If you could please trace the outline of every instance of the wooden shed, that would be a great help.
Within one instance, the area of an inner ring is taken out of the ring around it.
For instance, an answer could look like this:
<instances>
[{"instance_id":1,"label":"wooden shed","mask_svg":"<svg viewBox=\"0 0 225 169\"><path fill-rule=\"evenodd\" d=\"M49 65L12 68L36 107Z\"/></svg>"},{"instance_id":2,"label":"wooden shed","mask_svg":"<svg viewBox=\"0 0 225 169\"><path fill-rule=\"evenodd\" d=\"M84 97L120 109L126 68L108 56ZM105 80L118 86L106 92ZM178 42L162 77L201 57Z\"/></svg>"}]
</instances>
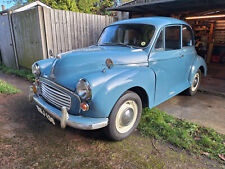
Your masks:
<instances>
[{"instance_id":1,"label":"wooden shed","mask_svg":"<svg viewBox=\"0 0 225 169\"><path fill-rule=\"evenodd\" d=\"M51 8L46 5L38 1L23 5L15 6L9 9L0 12L0 54L1 60L6 66L14 68L24 67L27 68L37 59L41 59L44 54L42 48L44 48L43 42L41 38L41 28L39 22L39 16L37 11L41 9L36 8L39 7Z\"/></svg>"},{"instance_id":2,"label":"wooden shed","mask_svg":"<svg viewBox=\"0 0 225 169\"><path fill-rule=\"evenodd\" d=\"M104 27L114 22L114 17L105 15L98 15L75 12L62 10L52 9L41 2L37 1L25 5L0 12L0 49L2 61L6 66L16 68L24 68L31 69L31 65L38 60L45 59L56 56L57 54L79 48L81 48L96 44L100 34ZM54 52L52 57L50 53Z\"/></svg>"}]
</instances>

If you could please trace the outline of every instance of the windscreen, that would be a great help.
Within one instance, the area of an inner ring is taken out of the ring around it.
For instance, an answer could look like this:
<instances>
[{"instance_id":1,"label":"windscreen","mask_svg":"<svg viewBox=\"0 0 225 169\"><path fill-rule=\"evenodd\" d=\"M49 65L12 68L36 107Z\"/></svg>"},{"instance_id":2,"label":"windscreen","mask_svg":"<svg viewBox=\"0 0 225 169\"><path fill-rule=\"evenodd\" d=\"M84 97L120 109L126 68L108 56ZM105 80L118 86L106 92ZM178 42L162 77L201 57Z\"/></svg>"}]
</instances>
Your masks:
<instances>
[{"instance_id":1,"label":"windscreen","mask_svg":"<svg viewBox=\"0 0 225 169\"><path fill-rule=\"evenodd\" d=\"M154 26L150 25L140 24L122 24L118 25L113 25L105 28L99 39L98 44L99 45L120 45L136 47L141 48L148 46L149 42L150 42L155 30Z\"/></svg>"}]
</instances>

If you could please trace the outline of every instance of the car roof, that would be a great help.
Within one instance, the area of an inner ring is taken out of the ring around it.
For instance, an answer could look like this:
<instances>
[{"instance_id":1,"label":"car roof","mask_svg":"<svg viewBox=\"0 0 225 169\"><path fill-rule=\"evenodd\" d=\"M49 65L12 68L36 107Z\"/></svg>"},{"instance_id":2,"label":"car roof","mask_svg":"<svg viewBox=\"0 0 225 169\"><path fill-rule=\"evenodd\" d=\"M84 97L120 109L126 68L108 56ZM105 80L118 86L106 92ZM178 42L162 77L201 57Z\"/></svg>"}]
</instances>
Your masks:
<instances>
[{"instance_id":1,"label":"car roof","mask_svg":"<svg viewBox=\"0 0 225 169\"><path fill-rule=\"evenodd\" d=\"M147 24L154 25L156 27L161 27L172 24L184 24L190 26L185 22L184 21L169 17L143 17L141 18L137 18L125 20L115 22L110 25L125 24Z\"/></svg>"}]
</instances>

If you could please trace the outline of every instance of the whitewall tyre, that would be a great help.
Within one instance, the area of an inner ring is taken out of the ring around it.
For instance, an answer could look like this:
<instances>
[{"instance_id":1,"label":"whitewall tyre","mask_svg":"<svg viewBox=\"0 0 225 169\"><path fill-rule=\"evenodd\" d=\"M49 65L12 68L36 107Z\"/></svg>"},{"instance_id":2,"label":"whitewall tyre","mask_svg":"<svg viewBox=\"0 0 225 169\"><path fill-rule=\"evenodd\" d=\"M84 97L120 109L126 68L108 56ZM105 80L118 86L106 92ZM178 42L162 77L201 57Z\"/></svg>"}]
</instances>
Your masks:
<instances>
[{"instance_id":1,"label":"whitewall tyre","mask_svg":"<svg viewBox=\"0 0 225 169\"><path fill-rule=\"evenodd\" d=\"M197 92L199 88L201 80L201 72L199 69L194 76L191 86L191 87L186 90L186 93L191 96L195 95Z\"/></svg>"},{"instance_id":2,"label":"whitewall tyre","mask_svg":"<svg viewBox=\"0 0 225 169\"><path fill-rule=\"evenodd\" d=\"M110 139L119 141L127 137L134 131L138 124L139 123L142 111L142 103L140 97L135 93L131 91L127 91L122 95L114 106L110 114L109 119L109 123L107 127L106 128L106 133L109 137Z\"/></svg>"}]
</instances>

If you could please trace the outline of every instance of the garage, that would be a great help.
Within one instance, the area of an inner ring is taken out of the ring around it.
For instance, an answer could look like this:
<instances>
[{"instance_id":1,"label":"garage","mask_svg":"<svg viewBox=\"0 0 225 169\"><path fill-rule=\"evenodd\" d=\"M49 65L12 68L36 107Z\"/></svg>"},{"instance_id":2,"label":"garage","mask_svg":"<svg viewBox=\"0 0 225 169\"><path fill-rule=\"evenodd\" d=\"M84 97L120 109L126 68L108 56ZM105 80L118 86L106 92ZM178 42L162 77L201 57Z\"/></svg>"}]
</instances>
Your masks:
<instances>
[{"instance_id":1,"label":"garage","mask_svg":"<svg viewBox=\"0 0 225 169\"><path fill-rule=\"evenodd\" d=\"M216 1L212 0L184 0L186 1L178 0L134 0L132 1L126 2L109 9L109 10L114 11L118 11L118 16L122 19L135 18L140 17L161 16L172 17L183 20L189 23L192 27L195 35L196 45L196 50L198 54L204 58L207 64L208 68L208 76L203 79L202 86L201 90L205 91L214 92L220 94L225 95L225 0L219 0Z\"/></svg>"}]
</instances>

